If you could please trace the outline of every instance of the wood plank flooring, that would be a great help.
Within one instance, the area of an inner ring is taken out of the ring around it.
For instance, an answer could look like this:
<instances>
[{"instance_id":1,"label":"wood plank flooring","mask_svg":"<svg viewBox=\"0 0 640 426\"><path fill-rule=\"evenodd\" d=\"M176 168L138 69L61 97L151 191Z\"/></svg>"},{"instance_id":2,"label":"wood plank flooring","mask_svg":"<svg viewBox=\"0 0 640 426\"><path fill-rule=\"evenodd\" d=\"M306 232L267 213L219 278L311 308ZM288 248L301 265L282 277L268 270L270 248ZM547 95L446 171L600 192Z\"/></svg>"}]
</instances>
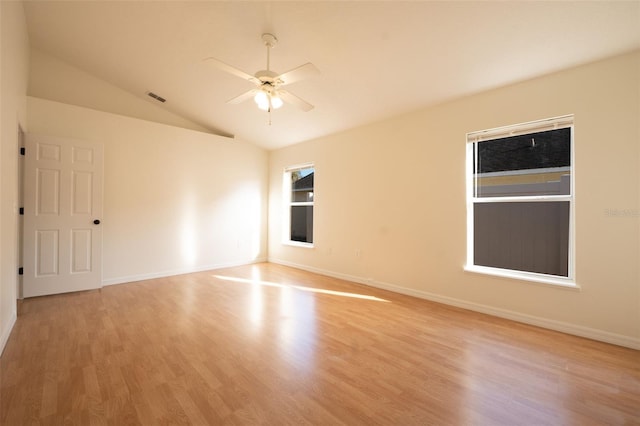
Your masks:
<instances>
[{"instance_id":1,"label":"wood plank flooring","mask_svg":"<svg viewBox=\"0 0 640 426\"><path fill-rule=\"evenodd\" d=\"M640 425L640 352L458 309L273 264L259 264L107 287L101 290L23 300L19 317L0 362L0 425L342 425Z\"/></svg>"}]
</instances>

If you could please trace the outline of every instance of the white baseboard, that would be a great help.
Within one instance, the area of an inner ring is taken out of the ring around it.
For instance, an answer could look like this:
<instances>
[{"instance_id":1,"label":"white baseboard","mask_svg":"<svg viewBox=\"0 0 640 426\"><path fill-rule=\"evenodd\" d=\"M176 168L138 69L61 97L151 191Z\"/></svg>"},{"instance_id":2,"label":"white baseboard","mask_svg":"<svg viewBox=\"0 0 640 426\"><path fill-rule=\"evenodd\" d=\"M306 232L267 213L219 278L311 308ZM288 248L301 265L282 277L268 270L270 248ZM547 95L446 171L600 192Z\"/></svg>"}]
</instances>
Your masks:
<instances>
[{"instance_id":1,"label":"white baseboard","mask_svg":"<svg viewBox=\"0 0 640 426\"><path fill-rule=\"evenodd\" d=\"M0 337L0 356L1 356L15 324L17 319L17 315L16 312L13 312L11 318L9 319L9 323L5 330L2 331L2 335Z\"/></svg>"},{"instance_id":2,"label":"white baseboard","mask_svg":"<svg viewBox=\"0 0 640 426\"><path fill-rule=\"evenodd\" d=\"M377 281L360 277L293 263L279 259L269 258L268 262L279 264L357 283L398 293L428 300L515 321L548 329L634 349L640 350L640 338L636 338L560 321L539 317L499 308L417 290L409 289L392 284Z\"/></svg>"},{"instance_id":3,"label":"white baseboard","mask_svg":"<svg viewBox=\"0 0 640 426\"><path fill-rule=\"evenodd\" d=\"M146 280L186 274L205 271L251 264L257 263L266 262L267 258L258 258L253 260L244 262L236 262L215 264L190 268L185 268L174 270L169 270L158 272L143 274L139 274L114 278L106 279L102 281L102 286L107 286L127 283Z\"/></svg>"}]
</instances>

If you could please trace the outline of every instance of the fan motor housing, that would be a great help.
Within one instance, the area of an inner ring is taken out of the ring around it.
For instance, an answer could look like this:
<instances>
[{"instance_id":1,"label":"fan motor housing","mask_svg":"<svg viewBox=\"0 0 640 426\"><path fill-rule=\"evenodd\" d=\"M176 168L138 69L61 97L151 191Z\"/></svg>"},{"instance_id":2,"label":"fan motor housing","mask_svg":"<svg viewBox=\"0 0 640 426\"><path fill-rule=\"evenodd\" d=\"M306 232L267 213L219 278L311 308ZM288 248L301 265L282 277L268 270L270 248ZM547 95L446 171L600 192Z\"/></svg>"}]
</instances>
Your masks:
<instances>
[{"instance_id":1,"label":"fan motor housing","mask_svg":"<svg viewBox=\"0 0 640 426\"><path fill-rule=\"evenodd\" d=\"M275 85L280 83L278 79L277 80L278 74L278 73L271 71L265 70L261 70L256 73L255 76L257 79L264 83L268 83L272 85Z\"/></svg>"}]
</instances>

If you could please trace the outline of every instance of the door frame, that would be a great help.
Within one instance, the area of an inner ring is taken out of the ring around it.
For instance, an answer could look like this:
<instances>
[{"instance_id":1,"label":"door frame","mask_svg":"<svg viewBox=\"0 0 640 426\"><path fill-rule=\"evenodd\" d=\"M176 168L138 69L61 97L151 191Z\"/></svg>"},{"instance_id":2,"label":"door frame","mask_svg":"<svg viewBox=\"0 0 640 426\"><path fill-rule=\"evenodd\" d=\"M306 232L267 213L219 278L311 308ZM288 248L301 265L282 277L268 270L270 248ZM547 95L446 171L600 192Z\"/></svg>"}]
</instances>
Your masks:
<instances>
[{"instance_id":1,"label":"door frame","mask_svg":"<svg viewBox=\"0 0 640 426\"><path fill-rule=\"evenodd\" d=\"M23 299L23 275L21 272L24 262L24 216L22 213L24 206L25 195L24 192L24 179L25 157L22 153L25 146L25 142L26 134L20 124L18 124L18 135L17 142L18 150L17 173L17 202L20 209L17 215L17 230L16 256L18 271L16 286L16 297L19 301Z\"/></svg>"}]
</instances>

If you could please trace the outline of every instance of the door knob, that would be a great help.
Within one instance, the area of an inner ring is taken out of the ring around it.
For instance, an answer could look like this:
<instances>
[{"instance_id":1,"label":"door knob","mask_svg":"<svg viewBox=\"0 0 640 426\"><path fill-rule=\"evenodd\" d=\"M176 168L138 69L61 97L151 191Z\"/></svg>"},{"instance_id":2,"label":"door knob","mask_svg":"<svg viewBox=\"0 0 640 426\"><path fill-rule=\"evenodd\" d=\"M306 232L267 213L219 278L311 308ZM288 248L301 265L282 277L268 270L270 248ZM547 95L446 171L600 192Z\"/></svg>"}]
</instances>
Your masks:
<instances>
[{"instance_id":1,"label":"door knob","mask_svg":"<svg viewBox=\"0 0 640 426\"><path fill-rule=\"evenodd\" d=\"M100 220L97 219L92 222L96 225L99 225L100 224Z\"/></svg>"}]
</instances>

